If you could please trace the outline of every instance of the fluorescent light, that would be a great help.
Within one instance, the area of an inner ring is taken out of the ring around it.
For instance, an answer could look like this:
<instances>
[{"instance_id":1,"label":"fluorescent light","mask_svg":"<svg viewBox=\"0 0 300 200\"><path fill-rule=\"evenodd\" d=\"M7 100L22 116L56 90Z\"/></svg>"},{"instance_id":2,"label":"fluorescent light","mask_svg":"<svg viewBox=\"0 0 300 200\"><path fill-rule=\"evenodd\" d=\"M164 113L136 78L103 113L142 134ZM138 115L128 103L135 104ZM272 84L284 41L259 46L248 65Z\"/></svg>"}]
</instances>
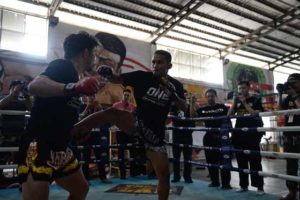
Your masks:
<instances>
[{"instance_id":1,"label":"fluorescent light","mask_svg":"<svg viewBox=\"0 0 300 200\"><path fill-rule=\"evenodd\" d=\"M235 54L231 54L225 57L230 60L235 62L244 64L256 67L262 68L262 67L267 65L267 63L260 61L256 60L241 56Z\"/></svg>"},{"instance_id":2,"label":"fluorescent light","mask_svg":"<svg viewBox=\"0 0 300 200\"><path fill-rule=\"evenodd\" d=\"M109 14L104 13L90 9L67 3L63 2L62 3L60 6L61 8L69 10L77 13L81 13L92 17L97 17L101 19L107 20L131 26L147 30L148 31L155 31L156 29L156 28L151 26L140 23L125 19L121 17L117 17ZM76 23L75 21L74 23ZM77 23L76 25L78 25Z\"/></svg>"},{"instance_id":3,"label":"fluorescent light","mask_svg":"<svg viewBox=\"0 0 300 200\"><path fill-rule=\"evenodd\" d=\"M57 11L56 14L60 21L69 24L76 25L76 26L85 28L98 31L102 31L107 32L121 36L145 41L150 35L151 34L147 33L133 29L117 25L110 23L103 22L98 20L92 19L74 14L69 13L61 11Z\"/></svg>"},{"instance_id":4,"label":"fluorescent light","mask_svg":"<svg viewBox=\"0 0 300 200\"><path fill-rule=\"evenodd\" d=\"M48 14L48 8L43 6L36 5L31 3L27 3L22 1L12 0L0 0L0 5L1 7L9 10L18 11L25 14L34 14L39 15L46 18Z\"/></svg>"},{"instance_id":5,"label":"fluorescent light","mask_svg":"<svg viewBox=\"0 0 300 200\"><path fill-rule=\"evenodd\" d=\"M183 42L176 40L164 37L162 37L155 43L160 44L166 46L172 47L176 49L180 49L190 51L192 50L193 52L202 54L211 56L217 53L218 53L218 51L208 48L199 46L199 45L190 44L185 42Z\"/></svg>"}]
</instances>

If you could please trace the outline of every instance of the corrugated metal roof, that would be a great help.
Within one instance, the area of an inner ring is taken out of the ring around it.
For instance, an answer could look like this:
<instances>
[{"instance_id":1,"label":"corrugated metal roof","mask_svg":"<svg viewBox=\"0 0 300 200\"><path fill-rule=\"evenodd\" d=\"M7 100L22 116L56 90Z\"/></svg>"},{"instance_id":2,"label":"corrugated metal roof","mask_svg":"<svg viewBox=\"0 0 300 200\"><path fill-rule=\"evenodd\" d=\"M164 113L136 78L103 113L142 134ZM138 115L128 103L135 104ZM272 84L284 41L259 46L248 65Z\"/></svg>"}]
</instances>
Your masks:
<instances>
[{"instance_id":1,"label":"corrugated metal roof","mask_svg":"<svg viewBox=\"0 0 300 200\"><path fill-rule=\"evenodd\" d=\"M292 66L300 69L300 57L297 52L300 48L300 2L296 0L185 0L82 0L64 0L62 6L58 8L66 12L74 13L78 15L82 14L79 10L73 11L71 5L74 5L102 13L106 16L113 16L112 21L114 20L123 26L129 26L127 22L131 22L129 28L140 30L152 33L153 37L152 42L166 42L174 40L188 44L198 45L199 48L210 49L210 54L214 56L220 56L234 54L252 55L251 57L260 61L264 60L270 64L270 70L279 67L289 67L288 62ZM49 0L31 0L36 4L43 4L50 7L53 2ZM126 19L126 23L119 19ZM91 15L88 17L92 18L95 16ZM98 16L97 20L102 20ZM284 64L278 65L284 61Z\"/></svg>"}]
</instances>

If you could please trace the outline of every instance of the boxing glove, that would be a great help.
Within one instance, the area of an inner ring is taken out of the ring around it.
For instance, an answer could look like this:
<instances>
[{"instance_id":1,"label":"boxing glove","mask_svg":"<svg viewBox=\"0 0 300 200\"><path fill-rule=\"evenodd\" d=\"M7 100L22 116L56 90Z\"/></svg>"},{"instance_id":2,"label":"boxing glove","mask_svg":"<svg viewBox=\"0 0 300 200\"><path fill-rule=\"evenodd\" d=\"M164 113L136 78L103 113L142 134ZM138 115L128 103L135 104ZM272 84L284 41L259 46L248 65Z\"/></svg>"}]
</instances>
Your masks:
<instances>
[{"instance_id":1,"label":"boxing glove","mask_svg":"<svg viewBox=\"0 0 300 200\"><path fill-rule=\"evenodd\" d=\"M78 83L69 83L65 85L64 90L64 94L67 96L77 96L81 94L83 95L87 95L89 96L95 94L100 88L101 87L100 82L96 77L86 77L76 82Z\"/></svg>"},{"instance_id":2,"label":"boxing glove","mask_svg":"<svg viewBox=\"0 0 300 200\"><path fill-rule=\"evenodd\" d=\"M113 71L111 67L107 66L100 66L99 68L98 66L97 72L98 74L105 78L109 80L110 79L113 77Z\"/></svg>"},{"instance_id":3,"label":"boxing glove","mask_svg":"<svg viewBox=\"0 0 300 200\"><path fill-rule=\"evenodd\" d=\"M176 101L180 98L179 97L176 91L176 87L172 84L174 83L172 83L165 78L161 78L160 82L161 86L167 90L168 90L168 92L166 91L164 92L170 93L168 95L171 100L172 101Z\"/></svg>"}]
</instances>

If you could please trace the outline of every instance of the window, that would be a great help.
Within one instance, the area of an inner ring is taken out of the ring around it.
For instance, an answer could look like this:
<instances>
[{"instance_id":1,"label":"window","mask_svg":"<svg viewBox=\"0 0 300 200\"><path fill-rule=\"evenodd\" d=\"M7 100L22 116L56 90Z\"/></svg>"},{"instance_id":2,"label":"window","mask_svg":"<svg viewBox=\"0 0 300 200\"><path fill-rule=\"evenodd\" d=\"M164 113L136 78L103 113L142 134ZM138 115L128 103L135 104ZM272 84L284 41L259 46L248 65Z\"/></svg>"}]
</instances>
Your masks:
<instances>
[{"instance_id":1,"label":"window","mask_svg":"<svg viewBox=\"0 0 300 200\"><path fill-rule=\"evenodd\" d=\"M44 57L46 57L47 53L48 33L48 23L46 19L38 17L23 14L7 10L2 10L1 31L1 37L0 48L6 50L14 51Z\"/></svg>"},{"instance_id":2,"label":"window","mask_svg":"<svg viewBox=\"0 0 300 200\"><path fill-rule=\"evenodd\" d=\"M222 60L212 57L204 55L186 51L176 49L164 46L158 45L157 48L166 50L170 52L172 56L172 62L173 66L170 70L169 73L171 76L199 81L202 81L215 84L223 85L223 67Z\"/></svg>"}]
</instances>

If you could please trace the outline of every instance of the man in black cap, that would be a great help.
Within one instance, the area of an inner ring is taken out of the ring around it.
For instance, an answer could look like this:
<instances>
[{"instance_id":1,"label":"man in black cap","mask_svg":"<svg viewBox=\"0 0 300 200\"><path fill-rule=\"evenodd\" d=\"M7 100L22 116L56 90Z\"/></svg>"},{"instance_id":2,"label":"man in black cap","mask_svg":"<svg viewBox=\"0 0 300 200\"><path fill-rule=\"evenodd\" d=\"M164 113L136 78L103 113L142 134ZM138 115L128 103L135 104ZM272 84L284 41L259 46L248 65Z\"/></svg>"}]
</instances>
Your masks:
<instances>
[{"instance_id":1,"label":"man in black cap","mask_svg":"<svg viewBox=\"0 0 300 200\"><path fill-rule=\"evenodd\" d=\"M286 84L288 91L289 95L284 99L282 105L279 107L282 109L295 109L300 108L300 74L294 73L289 76ZM284 132L284 151L291 153L300 153L300 137L299 132ZM291 181L286 181L287 188L289 189L289 193L285 196L281 197L280 200L293 200L297 199L297 192L299 188L299 183ZM289 175L298 176L298 159L287 159L286 168L287 174ZM300 117L299 113L294 115L290 115L286 116L285 121L286 126L300 126Z\"/></svg>"}]
</instances>

